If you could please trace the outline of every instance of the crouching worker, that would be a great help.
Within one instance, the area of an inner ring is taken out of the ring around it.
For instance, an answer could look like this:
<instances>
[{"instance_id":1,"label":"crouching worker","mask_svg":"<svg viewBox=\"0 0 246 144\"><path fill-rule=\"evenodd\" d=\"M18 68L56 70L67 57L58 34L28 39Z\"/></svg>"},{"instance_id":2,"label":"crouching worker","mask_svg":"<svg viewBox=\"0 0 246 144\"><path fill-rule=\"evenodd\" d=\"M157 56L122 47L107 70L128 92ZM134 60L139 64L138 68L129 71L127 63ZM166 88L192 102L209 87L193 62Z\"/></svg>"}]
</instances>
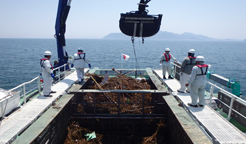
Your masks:
<instances>
[{"instance_id":1,"label":"crouching worker","mask_svg":"<svg viewBox=\"0 0 246 144\"><path fill-rule=\"evenodd\" d=\"M84 74L85 76L84 72L85 64L86 62L91 69L91 65L88 63L91 61L85 58L86 57L86 53L83 53L83 50L80 48L79 48L77 53L75 53L71 62L72 63L73 63L76 70L77 75L78 79L78 82L81 83L84 79Z\"/></svg>"},{"instance_id":2,"label":"crouching worker","mask_svg":"<svg viewBox=\"0 0 246 144\"><path fill-rule=\"evenodd\" d=\"M184 85L188 87L190 84L190 89L191 103L188 103L189 106L194 107L199 107L197 106L203 107L205 103L204 95L206 83L206 75L209 68L210 67L206 64L204 64L205 59L204 58L203 56L197 56L195 60L196 61L196 65L192 68L192 71L190 77L188 81L189 82ZM199 97L199 101L197 104L197 100Z\"/></svg>"},{"instance_id":3,"label":"crouching worker","mask_svg":"<svg viewBox=\"0 0 246 144\"><path fill-rule=\"evenodd\" d=\"M43 78L44 83L43 86L43 93L45 97L51 97L53 96L49 94L52 93L56 93L56 92L51 90L52 82L55 77L53 73L53 68L51 63L50 60L52 53L49 51L45 51L44 56L46 58L41 59L40 64L41 67L40 74Z\"/></svg>"}]
</instances>

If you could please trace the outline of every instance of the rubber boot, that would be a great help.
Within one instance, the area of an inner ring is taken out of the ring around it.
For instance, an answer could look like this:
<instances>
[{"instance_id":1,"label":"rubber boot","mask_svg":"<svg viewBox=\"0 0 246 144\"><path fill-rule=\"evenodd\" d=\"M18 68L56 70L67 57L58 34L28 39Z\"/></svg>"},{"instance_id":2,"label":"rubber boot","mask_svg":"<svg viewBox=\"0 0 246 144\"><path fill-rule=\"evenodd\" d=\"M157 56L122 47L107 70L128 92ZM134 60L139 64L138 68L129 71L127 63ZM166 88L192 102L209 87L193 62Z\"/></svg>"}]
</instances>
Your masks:
<instances>
[{"instance_id":1,"label":"rubber boot","mask_svg":"<svg viewBox=\"0 0 246 144\"><path fill-rule=\"evenodd\" d=\"M169 78L170 79L174 79L169 75L168 79Z\"/></svg>"}]
</instances>

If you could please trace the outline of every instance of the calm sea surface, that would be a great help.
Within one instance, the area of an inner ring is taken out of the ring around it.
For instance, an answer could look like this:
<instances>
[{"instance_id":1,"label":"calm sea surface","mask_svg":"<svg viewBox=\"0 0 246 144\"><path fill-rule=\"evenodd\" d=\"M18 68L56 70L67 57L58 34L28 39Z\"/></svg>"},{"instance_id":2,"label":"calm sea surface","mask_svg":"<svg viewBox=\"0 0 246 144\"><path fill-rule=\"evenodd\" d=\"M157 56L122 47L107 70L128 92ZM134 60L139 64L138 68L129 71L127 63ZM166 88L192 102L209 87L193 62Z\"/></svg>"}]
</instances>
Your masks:
<instances>
[{"instance_id":1,"label":"calm sea surface","mask_svg":"<svg viewBox=\"0 0 246 144\"><path fill-rule=\"evenodd\" d=\"M162 53L164 53L165 48L168 47L171 49L171 53L180 63L187 55L187 51L190 49L196 49L196 56L201 55L205 57L206 63L212 65L212 69L216 71L214 72L227 78L236 78L236 80L240 81L242 94L245 99L246 95L246 69L245 65L246 61L246 41L169 41L156 41L145 39L145 44L141 44L141 40L135 39L135 47L139 68L147 68L147 67L160 69L159 64L159 60ZM40 65L40 60L43 56L44 51L48 50L52 52L53 55L51 61L57 60L57 56L56 39L0 39L0 63L1 67L0 74L0 88L8 90L22 83L30 80L39 75ZM66 42L66 49L69 55L73 55L80 46L86 54L87 58L91 60L92 67L106 68L110 69L113 68L122 68L122 65L126 68L135 68L135 60L133 46L130 40L96 40L74 39L68 39ZM121 62L121 53L129 55L130 59L124 63Z\"/></svg>"}]
</instances>

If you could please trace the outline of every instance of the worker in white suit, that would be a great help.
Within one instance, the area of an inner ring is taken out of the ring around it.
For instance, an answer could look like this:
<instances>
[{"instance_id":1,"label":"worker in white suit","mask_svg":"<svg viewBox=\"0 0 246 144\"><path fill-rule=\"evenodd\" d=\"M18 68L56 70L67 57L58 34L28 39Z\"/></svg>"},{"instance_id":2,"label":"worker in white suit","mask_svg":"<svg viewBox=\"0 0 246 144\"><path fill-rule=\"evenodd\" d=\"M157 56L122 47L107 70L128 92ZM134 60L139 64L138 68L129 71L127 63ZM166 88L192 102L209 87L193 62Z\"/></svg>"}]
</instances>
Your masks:
<instances>
[{"instance_id":1,"label":"worker in white suit","mask_svg":"<svg viewBox=\"0 0 246 144\"><path fill-rule=\"evenodd\" d=\"M195 49L190 49L188 52L188 56L184 58L184 60L182 62L180 72L180 86L181 86L179 90L178 91L178 92L183 93L184 93L186 89L187 94L188 93L190 92L190 87L191 86L187 87L187 91L185 85L188 81L189 77L191 73L192 68L196 65L195 59L197 58L193 56L195 55Z\"/></svg>"},{"instance_id":2,"label":"worker in white suit","mask_svg":"<svg viewBox=\"0 0 246 144\"><path fill-rule=\"evenodd\" d=\"M162 69L163 79L166 79L165 74L166 76L166 72L168 72L168 78L172 79L171 74L171 65L170 60L172 59L177 62L177 60L170 54L170 50L171 49L167 48L165 49L165 53L162 54L160 60L160 65L162 65Z\"/></svg>"},{"instance_id":3,"label":"worker in white suit","mask_svg":"<svg viewBox=\"0 0 246 144\"><path fill-rule=\"evenodd\" d=\"M206 64L204 64L205 59L204 58L203 56L197 56L195 60L196 61L196 65L192 68L192 71L188 81L185 85L188 87L190 84L190 89L191 103L188 103L188 105L194 107L199 107L197 106L203 107L205 103L204 95L207 78L206 77L207 72L209 68L210 67ZM197 100L199 97L199 101L197 104Z\"/></svg>"},{"instance_id":4,"label":"worker in white suit","mask_svg":"<svg viewBox=\"0 0 246 144\"><path fill-rule=\"evenodd\" d=\"M78 81L80 84L84 79L84 75L85 75L84 73L85 63L88 63L88 65L91 69L91 66L89 62L91 61L85 58L86 57L86 53L83 53L83 50L80 48L79 48L77 53L75 53L71 62L72 63L73 63L77 73Z\"/></svg>"},{"instance_id":5,"label":"worker in white suit","mask_svg":"<svg viewBox=\"0 0 246 144\"><path fill-rule=\"evenodd\" d=\"M43 88L43 93L45 97L51 97L53 96L49 94L52 93L56 93L56 92L51 90L52 82L54 77L55 77L53 73L53 68L51 63L50 60L52 53L49 51L45 51L44 54L44 58L40 60L40 65L41 67L40 74L43 78L43 83L44 81Z\"/></svg>"}]
</instances>

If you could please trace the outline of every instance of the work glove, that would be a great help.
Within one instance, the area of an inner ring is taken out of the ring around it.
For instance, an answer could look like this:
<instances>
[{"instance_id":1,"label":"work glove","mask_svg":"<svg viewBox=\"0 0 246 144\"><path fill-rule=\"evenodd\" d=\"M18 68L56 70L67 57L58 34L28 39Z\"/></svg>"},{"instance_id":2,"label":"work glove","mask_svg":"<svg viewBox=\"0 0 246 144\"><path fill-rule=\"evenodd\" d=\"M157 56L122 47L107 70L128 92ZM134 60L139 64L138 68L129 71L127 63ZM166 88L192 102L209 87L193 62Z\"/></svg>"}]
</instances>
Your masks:
<instances>
[{"instance_id":1,"label":"work glove","mask_svg":"<svg viewBox=\"0 0 246 144\"><path fill-rule=\"evenodd\" d=\"M52 72L51 74L51 77L54 78L55 78L55 76Z\"/></svg>"},{"instance_id":2,"label":"work glove","mask_svg":"<svg viewBox=\"0 0 246 144\"><path fill-rule=\"evenodd\" d=\"M42 76L42 73L40 73L40 76Z\"/></svg>"},{"instance_id":3,"label":"work glove","mask_svg":"<svg viewBox=\"0 0 246 144\"><path fill-rule=\"evenodd\" d=\"M88 64L88 65L91 70L91 64Z\"/></svg>"}]
</instances>

